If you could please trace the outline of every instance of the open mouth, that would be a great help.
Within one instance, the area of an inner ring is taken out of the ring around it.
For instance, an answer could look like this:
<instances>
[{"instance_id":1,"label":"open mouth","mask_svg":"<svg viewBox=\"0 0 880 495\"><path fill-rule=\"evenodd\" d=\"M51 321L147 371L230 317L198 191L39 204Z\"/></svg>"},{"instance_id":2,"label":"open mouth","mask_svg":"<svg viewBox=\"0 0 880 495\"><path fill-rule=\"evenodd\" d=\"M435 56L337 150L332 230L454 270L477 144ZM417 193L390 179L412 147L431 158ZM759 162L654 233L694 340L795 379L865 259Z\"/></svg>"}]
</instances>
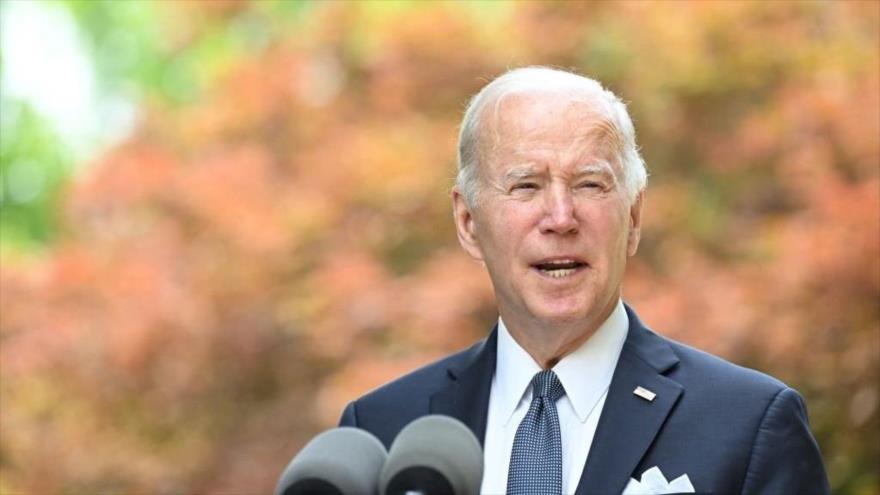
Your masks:
<instances>
[{"instance_id":1,"label":"open mouth","mask_svg":"<svg viewBox=\"0 0 880 495\"><path fill-rule=\"evenodd\" d=\"M553 278L563 278L572 275L587 265L583 262L573 259L560 259L558 260L550 260L534 264L533 267L543 274Z\"/></svg>"}]
</instances>

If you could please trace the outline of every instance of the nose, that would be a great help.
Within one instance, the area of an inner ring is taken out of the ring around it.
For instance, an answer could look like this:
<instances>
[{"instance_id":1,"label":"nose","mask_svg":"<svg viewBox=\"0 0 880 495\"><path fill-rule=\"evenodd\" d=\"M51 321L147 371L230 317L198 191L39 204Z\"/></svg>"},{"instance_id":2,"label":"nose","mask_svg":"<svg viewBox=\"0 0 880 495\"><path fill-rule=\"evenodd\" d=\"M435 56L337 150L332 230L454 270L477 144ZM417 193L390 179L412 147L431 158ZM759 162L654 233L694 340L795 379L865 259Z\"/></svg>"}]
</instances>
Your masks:
<instances>
[{"instance_id":1,"label":"nose","mask_svg":"<svg viewBox=\"0 0 880 495\"><path fill-rule=\"evenodd\" d=\"M542 233L570 234L577 233L579 225L578 220L575 215L574 201L570 189L562 184L555 184L545 190L544 206L545 210L539 226Z\"/></svg>"}]
</instances>

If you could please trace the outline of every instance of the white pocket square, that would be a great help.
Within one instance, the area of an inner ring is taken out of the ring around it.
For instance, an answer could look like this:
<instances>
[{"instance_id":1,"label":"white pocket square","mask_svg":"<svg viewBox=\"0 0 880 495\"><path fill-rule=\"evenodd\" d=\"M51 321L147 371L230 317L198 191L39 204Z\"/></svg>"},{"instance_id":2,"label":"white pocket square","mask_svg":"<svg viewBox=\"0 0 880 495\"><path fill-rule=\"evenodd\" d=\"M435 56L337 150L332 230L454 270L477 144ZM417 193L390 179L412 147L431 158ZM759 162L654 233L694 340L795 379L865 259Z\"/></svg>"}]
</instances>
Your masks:
<instances>
[{"instance_id":1,"label":"white pocket square","mask_svg":"<svg viewBox=\"0 0 880 495\"><path fill-rule=\"evenodd\" d=\"M694 493L695 490L686 474L683 475L670 482L666 480L659 468L655 466L645 471L642 475L640 482L632 477L622 493L622 495L652 495L682 493Z\"/></svg>"}]
</instances>

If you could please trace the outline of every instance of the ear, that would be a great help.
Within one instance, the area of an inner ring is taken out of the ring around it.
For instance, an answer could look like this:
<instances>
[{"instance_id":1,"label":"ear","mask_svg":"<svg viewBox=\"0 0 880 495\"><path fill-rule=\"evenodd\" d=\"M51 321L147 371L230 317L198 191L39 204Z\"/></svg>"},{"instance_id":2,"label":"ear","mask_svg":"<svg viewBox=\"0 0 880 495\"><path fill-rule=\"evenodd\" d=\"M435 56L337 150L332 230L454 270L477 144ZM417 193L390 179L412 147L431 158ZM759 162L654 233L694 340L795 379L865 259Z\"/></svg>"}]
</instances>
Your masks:
<instances>
[{"instance_id":1,"label":"ear","mask_svg":"<svg viewBox=\"0 0 880 495\"><path fill-rule=\"evenodd\" d=\"M640 239L642 214L643 202L644 204L645 191L643 190L639 192L637 197L631 206L629 215L630 219L630 225L627 242L627 252L628 256L632 256L636 254Z\"/></svg>"},{"instance_id":2,"label":"ear","mask_svg":"<svg viewBox=\"0 0 880 495\"><path fill-rule=\"evenodd\" d=\"M463 249L473 258L480 261L484 260L476 235L475 219L462 193L457 186L452 191L453 213L458 239Z\"/></svg>"}]
</instances>

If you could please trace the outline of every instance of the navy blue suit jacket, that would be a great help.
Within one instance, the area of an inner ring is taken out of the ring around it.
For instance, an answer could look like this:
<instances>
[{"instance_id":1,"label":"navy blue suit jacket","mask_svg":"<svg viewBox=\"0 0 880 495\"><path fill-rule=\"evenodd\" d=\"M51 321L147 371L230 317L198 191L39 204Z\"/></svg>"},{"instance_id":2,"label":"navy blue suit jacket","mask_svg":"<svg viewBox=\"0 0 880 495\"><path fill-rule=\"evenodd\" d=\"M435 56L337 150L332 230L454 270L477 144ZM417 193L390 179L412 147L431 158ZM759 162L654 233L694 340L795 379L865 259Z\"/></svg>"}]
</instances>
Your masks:
<instances>
[{"instance_id":1,"label":"navy blue suit jacket","mask_svg":"<svg viewBox=\"0 0 880 495\"><path fill-rule=\"evenodd\" d=\"M576 494L620 494L632 476L639 479L644 471L656 465L670 481L686 473L698 493L803 494L830 492L819 449L809 429L804 402L797 392L770 376L747 369L657 335L643 325L628 305L629 328ZM422 368L377 389L346 406L339 425L358 427L374 433L388 448L400 430L416 418L430 414L451 415L468 425L482 444L485 436L488 401L496 360L496 329L483 341L470 348ZM632 393L639 385L657 394L650 402Z\"/></svg>"}]
</instances>

